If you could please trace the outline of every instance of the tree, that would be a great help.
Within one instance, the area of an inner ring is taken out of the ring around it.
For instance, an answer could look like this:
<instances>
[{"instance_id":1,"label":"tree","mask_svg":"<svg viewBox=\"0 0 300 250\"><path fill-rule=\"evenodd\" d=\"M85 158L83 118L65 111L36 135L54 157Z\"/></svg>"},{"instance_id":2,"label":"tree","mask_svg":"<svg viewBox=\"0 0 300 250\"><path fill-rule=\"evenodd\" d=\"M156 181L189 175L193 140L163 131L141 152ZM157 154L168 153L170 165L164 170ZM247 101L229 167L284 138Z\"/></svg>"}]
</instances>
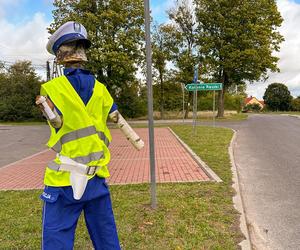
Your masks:
<instances>
[{"instance_id":1,"label":"tree","mask_svg":"<svg viewBox=\"0 0 300 250\"><path fill-rule=\"evenodd\" d=\"M30 61L19 61L13 65L6 71L1 71L0 76L0 120L5 121L14 121L33 120L37 120L41 119L40 111L36 107L35 102L35 98L39 93L41 82L40 78L36 74L33 68Z\"/></svg>"},{"instance_id":2,"label":"tree","mask_svg":"<svg viewBox=\"0 0 300 250\"><path fill-rule=\"evenodd\" d=\"M286 111L290 110L291 106L292 99L293 99L291 95L290 96L290 92L287 87L287 86L281 83L271 83L267 88L265 92L263 97L264 101L267 106L267 108L273 111Z\"/></svg>"},{"instance_id":3,"label":"tree","mask_svg":"<svg viewBox=\"0 0 300 250\"><path fill-rule=\"evenodd\" d=\"M152 59L154 72L154 81L159 83L160 91L155 93L159 96L158 100L161 119L164 119L164 106L165 102L164 97L164 84L168 77L168 71L166 67L167 62L171 60L171 55L170 51L174 45L172 39L170 39L170 35L169 31L168 26L160 25L155 25L153 28L152 41L153 39L152 46Z\"/></svg>"},{"instance_id":4,"label":"tree","mask_svg":"<svg viewBox=\"0 0 300 250\"><path fill-rule=\"evenodd\" d=\"M144 116L147 114L147 104L146 99L147 101L146 89L145 87L141 87L141 85L136 82L132 82L132 84L125 85L122 92L120 92L118 100L118 109L125 117L132 118Z\"/></svg>"},{"instance_id":5,"label":"tree","mask_svg":"<svg viewBox=\"0 0 300 250\"><path fill-rule=\"evenodd\" d=\"M175 82L171 79L169 79L164 82L164 99L165 97L164 104L164 110L167 111L177 111L182 110L182 94L181 85ZM160 90L160 85L154 85L153 88L153 97L154 109L158 110L160 107L160 94L161 88Z\"/></svg>"},{"instance_id":6,"label":"tree","mask_svg":"<svg viewBox=\"0 0 300 250\"><path fill-rule=\"evenodd\" d=\"M292 100L292 110L295 111L300 111L300 96L298 96L298 97Z\"/></svg>"},{"instance_id":7,"label":"tree","mask_svg":"<svg viewBox=\"0 0 300 250\"><path fill-rule=\"evenodd\" d=\"M55 9L53 13L54 20L49 29L51 33L55 31L58 26L67 21L72 20L82 23L87 29L89 38L93 44L88 52L89 61L86 66L94 73L99 81L106 85L117 104L125 102L119 98L126 97L127 102L129 97L133 103L137 93L134 95L123 92L129 89L140 87L138 86L132 87L133 84L138 85L139 83L136 79L136 74L137 68L144 57L144 54L140 52L144 45L144 30L143 32L144 19L143 0L125 0L121 1L117 0L104 1L100 0L55 0L54 5Z\"/></svg>"},{"instance_id":8,"label":"tree","mask_svg":"<svg viewBox=\"0 0 300 250\"><path fill-rule=\"evenodd\" d=\"M209 69L210 76L212 80L223 82L223 90L219 91L218 102L218 117L223 117L224 113L224 102L225 92L234 84L243 84L247 81L251 82L266 78L268 70L273 71L279 71L277 64L278 58L271 53L274 51L279 51L279 45L283 40L283 38L276 29L282 24L282 19L277 7L275 0L246 1L242 0L195 0L196 7L195 10L198 23L197 31L198 37L197 42L199 46L203 64Z\"/></svg>"},{"instance_id":9,"label":"tree","mask_svg":"<svg viewBox=\"0 0 300 250\"><path fill-rule=\"evenodd\" d=\"M177 0L175 8L168 10L169 19L173 22L164 26L166 31L169 35L169 40L170 38L174 46L170 49L172 61L176 69L173 73L175 82L180 83L187 84L193 81L194 68L196 64L198 64L199 57L197 44L195 39L196 35L196 18L193 10L190 6L187 0L179 1ZM190 106L187 104L191 103L192 97L193 92L188 92L188 97L186 98L185 109L186 110L185 117L187 118Z\"/></svg>"}]
</instances>

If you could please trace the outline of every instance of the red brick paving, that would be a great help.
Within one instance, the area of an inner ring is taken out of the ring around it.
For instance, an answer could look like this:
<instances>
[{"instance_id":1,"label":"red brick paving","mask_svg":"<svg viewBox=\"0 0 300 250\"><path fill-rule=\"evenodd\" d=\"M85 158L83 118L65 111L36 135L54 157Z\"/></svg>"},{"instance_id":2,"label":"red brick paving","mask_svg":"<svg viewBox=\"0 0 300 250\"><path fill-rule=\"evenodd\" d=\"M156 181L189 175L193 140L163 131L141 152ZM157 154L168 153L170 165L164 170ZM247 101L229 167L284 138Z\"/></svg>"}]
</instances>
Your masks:
<instances>
[{"instance_id":1,"label":"red brick paving","mask_svg":"<svg viewBox=\"0 0 300 250\"><path fill-rule=\"evenodd\" d=\"M158 183L169 182L189 182L208 181L209 178L167 128L155 128L155 145L156 167L156 179ZM137 132L145 142L145 147L140 151L135 150L132 145L128 142L118 129L111 129L113 140L110 146L111 154L111 161L109 165L111 176L108 180L110 184L121 184L144 183L149 182L150 177L148 137L148 129L138 127ZM0 190L33 189L38 189L43 187L43 177L46 163L54 158L55 154L51 150L46 150L32 156L0 168Z\"/></svg>"}]
</instances>

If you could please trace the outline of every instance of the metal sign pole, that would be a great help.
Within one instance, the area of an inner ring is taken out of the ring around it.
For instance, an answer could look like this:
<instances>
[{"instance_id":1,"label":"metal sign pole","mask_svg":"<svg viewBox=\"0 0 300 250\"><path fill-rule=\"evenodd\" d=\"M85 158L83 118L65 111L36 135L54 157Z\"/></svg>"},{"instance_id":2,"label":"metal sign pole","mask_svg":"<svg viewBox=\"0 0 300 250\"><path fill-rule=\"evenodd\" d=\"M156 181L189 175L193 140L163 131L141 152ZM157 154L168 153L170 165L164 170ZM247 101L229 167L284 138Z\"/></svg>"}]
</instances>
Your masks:
<instances>
[{"instance_id":1,"label":"metal sign pole","mask_svg":"<svg viewBox=\"0 0 300 250\"><path fill-rule=\"evenodd\" d=\"M196 131L197 115L197 90L194 91L193 100L193 127L194 135ZM197 84L198 78L198 65L195 65L194 68L194 74L193 81L196 85Z\"/></svg>"},{"instance_id":2,"label":"metal sign pole","mask_svg":"<svg viewBox=\"0 0 300 250\"><path fill-rule=\"evenodd\" d=\"M184 122L185 116L185 112L184 103L185 105L184 96L184 87L183 90L183 124Z\"/></svg>"},{"instance_id":3,"label":"metal sign pole","mask_svg":"<svg viewBox=\"0 0 300 250\"><path fill-rule=\"evenodd\" d=\"M182 105L183 103L182 108L183 111L181 112L183 112L182 116L183 124L184 122L184 114L185 116L184 110L185 112L184 105L184 95L185 87L184 83L181 83L182 91L183 102Z\"/></svg>"},{"instance_id":4,"label":"metal sign pole","mask_svg":"<svg viewBox=\"0 0 300 250\"><path fill-rule=\"evenodd\" d=\"M195 135L196 132L196 91L197 93L196 89L193 94L193 131Z\"/></svg>"},{"instance_id":5,"label":"metal sign pole","mask_svg":"<svg viewBox=\"0 0 300 250\"><path fill-rule=\"evenodd\" d=\"M195 111L196 109L195 116L195 126L197 126L197 119L198 113L197 115L198 111L198 100L197 102L198 96L198 91L195 91Z\"/></svg>"},{"instance_id":6,"label":"metal sign pole","mask_svg":"<svg viewBox=\"0 0 300 250\"><path fill-rule=\"evenodd\" d=\"M151 207L155 209L157 205L156 192L156 187L155 164L155 160L154 141L153 108L153 103L152 80L152 53L151 49L150 28L150 11L149 0L144 0L144 10L145 22L146 44L146 51L147 73L147 84L148 90L147 89L148 102L148 115L149 137L150 160L150 167L151 189Z\"/></svg>"},{"instance_id":7,"label":"metal sign pole","mask_svg":"<svg viewBox=\"0 0 300 250\"><path fill-rule=\"evenodd\" d=\"M215 127L215 89L213 92L213 127Z\"/></svg>"}]
</instances>

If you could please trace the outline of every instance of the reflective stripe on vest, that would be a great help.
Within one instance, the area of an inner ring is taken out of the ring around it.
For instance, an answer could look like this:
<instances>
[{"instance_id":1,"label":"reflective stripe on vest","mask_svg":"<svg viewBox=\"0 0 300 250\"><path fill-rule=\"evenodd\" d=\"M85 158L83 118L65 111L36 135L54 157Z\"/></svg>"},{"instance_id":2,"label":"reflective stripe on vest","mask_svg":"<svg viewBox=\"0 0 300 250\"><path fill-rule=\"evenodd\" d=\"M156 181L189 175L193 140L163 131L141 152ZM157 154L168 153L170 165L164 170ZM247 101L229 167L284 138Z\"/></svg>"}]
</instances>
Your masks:
<instances>
[{"instance_id":1,"label":"reflective stripe on vest","mask_svg":"<svg viewBox=\"0 0 300 250\"><path fill-rule=\"evenodd\" d=\"M102 157L103 159L103 151L99 151L101 152L94 152L86 156L83 156L72 158L71 159L79 163L83 164L87 164L92 161L97 161L101 159Z\"/></svg>"},{"instance_id":2,"label":"reflective stripe on vest","mask_svg":"<svg viewBox=\"0 0 300 250\"><path fill-rule=\"evenodd\" d=\"M106 146L108 147L110 143L109 140L104 133L105 132L100 131L99 133L98 131L98 136L99 136L101 140L103 140Z\"/></svg>"},{"instance_id":3,"label":"reflective stripe on vest","mask_svg":"<svg viewBox=\"0 0 300 250\"><path fill-rule=\"evenodd\" d=\"M97 132L95 127L94 126L91 126L84 128L73 131L66 134L61 137L60 139L52 148L55 152L59 153L62 149L62 145L68 142L81 138L92 135L97 133L101 140L103 140L106 146L110 145L109 144L109 140L108 139L103 132Z\"/></svg>"},{"instance_id":4,"label":"reflective stripe on vest","mask_svg":"<svg viewBox=\"0 0 300 250\"><path fill-rule=\"evenodd\" d=\"M59 171L60 167L60 164L59 164L54 161L52 161L48 163L47 166L49 168L56 171Z\"/></svg>"}]
</instances>

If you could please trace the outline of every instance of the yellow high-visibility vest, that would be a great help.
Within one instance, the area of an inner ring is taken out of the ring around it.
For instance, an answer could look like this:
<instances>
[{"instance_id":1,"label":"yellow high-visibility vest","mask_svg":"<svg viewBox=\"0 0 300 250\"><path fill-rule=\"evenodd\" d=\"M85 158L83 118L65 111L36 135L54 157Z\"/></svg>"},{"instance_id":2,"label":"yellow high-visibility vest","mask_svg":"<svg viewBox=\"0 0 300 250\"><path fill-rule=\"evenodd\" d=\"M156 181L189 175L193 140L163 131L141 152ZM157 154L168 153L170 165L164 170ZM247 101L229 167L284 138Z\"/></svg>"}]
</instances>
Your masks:
<instances>
[{"instance_id":1,"label":"yellow high-visibility vest","mask_svg":"<svg viewBox=\"0 0 300 250\"><path fill-rule=\"evenodd\" d=\"M105 178L109 177L109 172L107 166L110 160L110 154L108 145L112 138L109 130L106 125L107 118L110 110L113 104L113 100L111 96L104 85L95 80L94 90L89 102L85 105L79 95L65 76L61 76L46 83L41 86L41 95L49 97L54 104L62 113L63 125L57 132L50 124L51 134L47 146L51 148L59 154L66 156L80 163L90 166L100 166L96 174L101 177ZM44 184L50 186L70 186L70 173L65 171L56 171L48 166L45 171ZM51 164L60 164L58 156Z\"/></svg>"}]
</instances>

